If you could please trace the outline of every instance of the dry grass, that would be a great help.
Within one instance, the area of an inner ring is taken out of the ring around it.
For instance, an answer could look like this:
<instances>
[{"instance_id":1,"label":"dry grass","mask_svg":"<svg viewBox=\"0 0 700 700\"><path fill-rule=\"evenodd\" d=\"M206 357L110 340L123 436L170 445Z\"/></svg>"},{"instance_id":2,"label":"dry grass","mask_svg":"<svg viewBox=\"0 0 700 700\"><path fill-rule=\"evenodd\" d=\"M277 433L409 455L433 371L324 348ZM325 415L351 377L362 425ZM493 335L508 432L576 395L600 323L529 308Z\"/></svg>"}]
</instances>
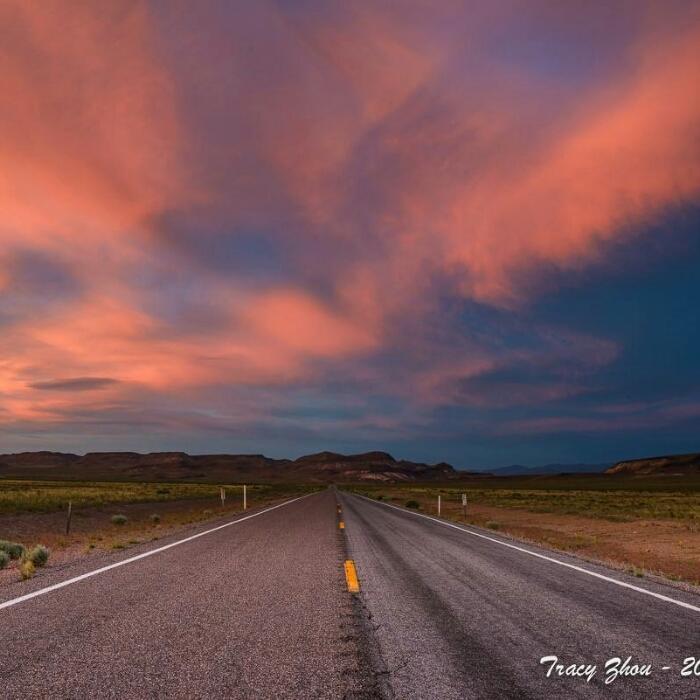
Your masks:
<instances>
[{"instance_id":1,"label":"dry grass","mask_svg":"<svg viewBox=\"0 0 700 700\"><path fill-rule=\"evenodd\" d=\"M80 482L0 480L0 513L48 512L66 508L70 500L74 508L99 507L113 504L199 500L209 498L218 498L220 485L171 483ZM242 500L242 485L224 485L229 500ZM250 497L254 499L257 494L266 494L279 487L252 485L247 487Z\"/></svg>"}]
</instances>

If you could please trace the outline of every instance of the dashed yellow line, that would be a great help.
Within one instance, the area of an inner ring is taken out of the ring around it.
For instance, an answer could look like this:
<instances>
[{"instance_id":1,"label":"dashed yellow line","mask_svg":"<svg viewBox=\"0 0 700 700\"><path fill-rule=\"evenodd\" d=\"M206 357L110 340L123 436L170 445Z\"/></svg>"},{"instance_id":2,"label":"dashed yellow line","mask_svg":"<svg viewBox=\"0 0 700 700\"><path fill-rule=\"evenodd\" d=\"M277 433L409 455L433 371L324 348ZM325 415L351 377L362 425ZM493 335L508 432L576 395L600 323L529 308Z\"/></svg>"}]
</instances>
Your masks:
<instances>
[{"instance_id":1,"label":"dashed yellow line","mask_svg":"<svg viewBox=\"0 0 700 700\"><path fill-rule=\"evenodd\" d=\"M360 593L360 586L355 565L353 560L346 560L344 564L347 586L349 593Z\"/></svg>"},{"instance_id":2,"label":"dashed yellow line","mask_svg":"<svg viewBox=\"0 0 700 700\"><path fill-rule=\"evenodd\" d=\"M339 529L345 529L345 525L343 520L339 521Z\"/></svg>"}]
</instances>

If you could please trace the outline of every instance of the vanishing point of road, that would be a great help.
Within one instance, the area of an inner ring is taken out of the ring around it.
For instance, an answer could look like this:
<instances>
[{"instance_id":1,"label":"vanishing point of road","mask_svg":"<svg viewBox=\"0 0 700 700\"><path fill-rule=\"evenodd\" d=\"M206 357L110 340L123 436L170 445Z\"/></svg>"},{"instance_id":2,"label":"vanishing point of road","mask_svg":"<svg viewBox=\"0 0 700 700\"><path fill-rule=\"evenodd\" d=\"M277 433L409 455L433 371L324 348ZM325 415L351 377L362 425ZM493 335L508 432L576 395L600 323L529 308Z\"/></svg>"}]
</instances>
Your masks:
<instances>
[{"instance_id":1,"label":"vanishing point of road","mask_svg":"<svg viewBox=\"0 0 700 700\"><path fill-rule=\"evenodd\" d=\"M700 676L681 676L684 659L700 656L700 595L662 584L640 579L475 528L457 525L332 489L124 551L46 571L33 580L0 588L0 698L549 698L700 698ZM649 675L623 676L606 685L604 663L614 657L652 667ZM591 679L556 674L557 663L564 669L597 666ZM356 572L361 592L350 593ZM557 656L558 662L539 663L543 657Z\"/></svg>"}]
</instances>

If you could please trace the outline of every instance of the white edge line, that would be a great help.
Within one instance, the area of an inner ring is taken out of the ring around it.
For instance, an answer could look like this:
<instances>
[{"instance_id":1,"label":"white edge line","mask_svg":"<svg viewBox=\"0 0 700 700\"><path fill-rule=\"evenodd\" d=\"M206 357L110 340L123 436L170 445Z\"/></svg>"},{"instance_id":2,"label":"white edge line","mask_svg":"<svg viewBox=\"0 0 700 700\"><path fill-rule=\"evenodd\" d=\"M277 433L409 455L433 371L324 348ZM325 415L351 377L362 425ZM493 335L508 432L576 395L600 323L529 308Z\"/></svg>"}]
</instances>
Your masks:
<instances>
[{"instance_id":1,"label":"white edge line","mask_svg":"<svg viewBox=\"0 0 700 700\"><path fill-rule=\"evenodd\" d=\"M700 607L631 584L587 569L579 566L556 559L498 539L434 517L412 511L368 498L359 494L353 494L373 503L395 509L405 514L423 518L486 540L530 555L538 558L591 576L656 598L700 613Z\"/></svg>"},{"instance_id":2,"label":"white edge line","mask_svg":"<svg viewBox=\"0 0 700 700\"><path fill-rule=\"evenodd\" d=\"M48 593L110 570L153 555L228 527L248 520L312 495L311 493L286 501L253 514L231 521L180 540L91 571L4 602L0 604L0 610Z\"/></svg>"}]
</instances>

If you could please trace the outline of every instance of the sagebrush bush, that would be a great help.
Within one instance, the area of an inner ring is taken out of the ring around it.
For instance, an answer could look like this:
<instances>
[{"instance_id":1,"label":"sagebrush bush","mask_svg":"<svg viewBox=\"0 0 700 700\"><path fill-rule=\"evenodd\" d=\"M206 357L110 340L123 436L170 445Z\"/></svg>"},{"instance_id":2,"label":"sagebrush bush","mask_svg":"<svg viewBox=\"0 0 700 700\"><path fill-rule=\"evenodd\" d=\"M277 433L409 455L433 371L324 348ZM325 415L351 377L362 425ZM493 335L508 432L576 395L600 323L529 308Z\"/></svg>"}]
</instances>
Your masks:
<instances>
[{"instance_id":1,"label":"sagebrush bush","mask_svg":"<svg viewBox=\"0 0 700 700\"><path fill-rule=\"evenodd\" d=\"M28 552L27 557L33 564L36 567L43 567L48 561L50 553L48 549L42 545L37 545Z\"/></svg>"},{"instance_id":2,"label":"sagebrush bush","mask_svg":"<svg viewBox=\"0 0 700 700\"><path fill-rule=\"evenodd\" d=\"M157 524L160 523L161 519L160 515L155 513L150 515L150 520L153 524Z\"/></svg>"},{"instance_id":3,"label":"sagebrush bush","mask_svg":"<svg viewBox=\"0 0 700 700\"><path fill-rule=\"evenodd\" d=\"M498 521L490 520L486 522L486 527L490 529L496 530L500 529L500 524Z\"/></svg>"},{"instance_id":4,"label":"sagebrush bush","mask_svg":"<svg viewBox=\"0 0 700 700\"><path fill-rule=\"evenodd\" d=\"M208 517L212 515L213 513L213 511L209 509L207 509L203 511L203 515L204 517Z\"/></svg>"},{"instance_id":5,"label":"sagebrush bush","mask_svg":"<svg viewBox=\"0 0 700 700\"><path fill-rule=\"evenodd\" d=\"M25 547L21 544L4 540L0 540L0 551L4 551L10 558L15 560L21 558L25 551Z\"/></svg>"},{"instance_id":6,"label":"sagebrush bush","mask_svg":"<svg viewBox=\"0 0 700 700\"><path fill-rule=\"evenodd\" d=\"M420 503L417 501L412 499L407 501L406 502L406 507L409 508L416 509L420 509Z\"/></svg>"},{"instance_id":7,"label":"sagebrush bush","mask_svg":"<svg viewBox=\"0 0 700 700\"><path fill-rule=\"evenodd\" d=\"M4 569L7 565L9 563L10 559L9 555L4 551L0 551L0 569Z\"/></svg>"},{"instance_id":8,"label":"sagebrush bush","mask_svg":"<svg viewBox=\"0 0 700 700\"><path fill-rule=\"evenodd\" d=\"M127 516L126 516L122 514L116 514L111 517L111 520L112 524L118 525L122 525L126 524L128 520Z\"/></svg>"},{"instance_id":9,"label":"sagebrush bush","mask_svg":"<svg viewBox=\"0 0 700 700\"><path fill-rule=\"evenodd\" d=\"M22 580L26 580L32 578L35 573L36 568L32 561L28 558L23 558L20 564L19 570Z\"/></svg>"}]
</instances>

